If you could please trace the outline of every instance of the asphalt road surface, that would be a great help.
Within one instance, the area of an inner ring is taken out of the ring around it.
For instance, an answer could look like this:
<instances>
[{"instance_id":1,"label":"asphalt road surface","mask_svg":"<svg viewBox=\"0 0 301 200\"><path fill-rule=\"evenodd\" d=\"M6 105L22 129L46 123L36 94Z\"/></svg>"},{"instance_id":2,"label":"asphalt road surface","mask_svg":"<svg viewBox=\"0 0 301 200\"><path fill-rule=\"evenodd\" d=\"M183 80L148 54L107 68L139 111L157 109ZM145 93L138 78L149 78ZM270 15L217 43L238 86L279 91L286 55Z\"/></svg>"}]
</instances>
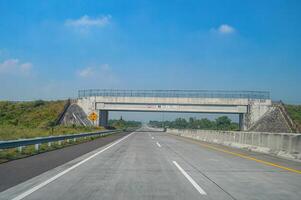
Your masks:
<instances>
[{"instance_id":1,"label":"asphalt road surface","mask_svg":"<svg viewBox=\"0 0 301 200\"><path fill-rule=\"evenodd\" d=\"M216 200L239 199L243 200L252 199L281 199L285 200L290 199L300 200L301 194L301 163L286 161L264 155L261 159L265 159L266 164L259 162L263 160L245 158L238 155L238 150L232 150L236 153L231 154L231 149L214 145L214 149L199 142L170 135L163 132L153 132L145 128L130 134L103 147L84 155L56 168L0 193L0 199L30 200L70 200L79 199L92 200L107 199L111 200L122 199L132 200L153 199L212 199ZM258 156L258 154L243 152L249 156ZM287 165L281 168L282 163Z\"/></svg>"},{"instance_id":2,"label":"asphalt road surface","mask_svg":"<svg viewBox=\"0 0 301 200\"><path fill-rule=\"evenodd\" d=\"M116 133L87 142L74 145L66 147L52 151L46 152L32 156L27 157L22 159L19 159L4 163L0 164L0 192L34 177L54 168L74 159L80 156L106 145L128 134L128 132L122 132L120 133Z\"/></svg>"}]
</instances>

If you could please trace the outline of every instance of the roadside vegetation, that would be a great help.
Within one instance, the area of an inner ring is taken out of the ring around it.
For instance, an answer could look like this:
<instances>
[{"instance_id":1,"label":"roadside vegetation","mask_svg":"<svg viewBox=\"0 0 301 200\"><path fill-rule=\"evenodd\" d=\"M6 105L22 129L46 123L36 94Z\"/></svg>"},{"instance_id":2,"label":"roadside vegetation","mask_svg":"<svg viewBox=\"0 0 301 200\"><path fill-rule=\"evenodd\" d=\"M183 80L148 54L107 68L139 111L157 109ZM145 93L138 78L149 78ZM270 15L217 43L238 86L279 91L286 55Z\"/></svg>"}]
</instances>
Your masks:
<instances>
[{"instance_id":1,"label":"roadside vegetation","mask_svg":"<svg viewBox=\"0 0 301 200\"><path fill-rule=\"evenodd\" d=\"M299 129L300 131L301 129L301 105L290 105L286 104L285 107L292 120L295 122Z\"/></svg>"},{"instance_id":2,"label":"roadside vegetation","mask_svg":"<svg viewBox=\"0 0 301 200\"><path fill-rule=\"evenodd\" d=\"M91 141L100 137L107 137L105 136L92 136L94 137L78 138L76 140L70 139L72 140L66 140L59 142L52 142L50 147L47 143L40 144L39 151L35 149L34 145L30 145L22 148L22 151L18 148L12 148L8 149L0 150L0 163L1 163L13 160L35 155L41 153L58 149L73 145Z\"/></svg>"},{"instance_id":3,"label":"roadside vegetation","mask_svg":"<svg viewBox=\"0 0 301 200\"><path fill-rule=\"evenodd\" d=\"M57 101L48 101L36 100L38 101L20 102L0 101L0 140L11 140L22 139L55 135L76 134L76 133L91 132L101 130L105 128L99 127L67 126L62 126L56 125L56 121L61 112L63 111L66 101L61 100ZM51 145L45 144L41 144L38 150L32 145L20 148L15 148L0 150L0 163L33 155L40 153L57 149L72 145L81 143L93 140L99 137L106 137L104 136L93 136L95 137L78 138L75 140L69 140L58 142L52 142ZM132 128L141 126L141 122L131 121L126 121L122 119L116 120L111 120L109 121L111 128L121 129Z\"/></svg>"},{"instance_id":4,"label":"roadside vegetation","mask_svg":"<svg viewBox=\"0 0 301 200\"><path fill-rule=\"evenodd\" d=\"M185 118L178 118L173 121L150 121L149 124L154 127L161 128L165 127L169 128L182 129L195 129L216 130L239 130L239 124L235 122L232 122L231 119L226 116L222 116L220 117L219 117L214 120L210 120L206 118L201 119L191 118L190 117L187 121Z\"/></svg>"},{"instance_id":5,"label":"roadside vegetation","mask_svg":"<svg viewBox=\"0 0 301 200\"><path fill-rule=\"evenodd\" d=\"M16 102L4 101L0 102L0 140L10 140L31 138L38 137L43 137L53 135L57 135L72 134L84 132L90 132L103 129L102 128L69 126L55 126L55 122L59 115L62 111L66 102L67 101L48 101L36 100L38 101L20 102ZM88 138L80 138L75 141L73 140L52 143L50 147L48 144L42 144L38 150L35 150L34 145L23 147L22 150L15 148L0 150L0 163L15 159L21 158L52 150L87 141L94 139L95 138L90 137Z\"/></svg>"},{"instance_id":6,"label":"roadside vegetation","mask_svg":"<svg viewBox=\"0 0 301 200\"><path fill-rule=\"evenodd\" d=\"M140 127L141 126L141 122L137 121L126 121L122 119L122 116L119 120L113 119L109 120L109 126L118 129L134 128Z\"/></svg>"},{"instance_id":7,"label":"roadside vegetation","mask_svg":"<svg viewBox=\"0 0 301 200\"><path fill-rule=\"evenodd\" d=\"M66 102L67 101L47 101L37 100L39 101L21 102L10 102L6 101L0 102L0 140L8 140L26 138L40 137L54 135L59 135L93 131L102 129L101 128L89 127L65 126L55 126L55 122L57 118L62 111Z\"/></svg>"}]
</instances>

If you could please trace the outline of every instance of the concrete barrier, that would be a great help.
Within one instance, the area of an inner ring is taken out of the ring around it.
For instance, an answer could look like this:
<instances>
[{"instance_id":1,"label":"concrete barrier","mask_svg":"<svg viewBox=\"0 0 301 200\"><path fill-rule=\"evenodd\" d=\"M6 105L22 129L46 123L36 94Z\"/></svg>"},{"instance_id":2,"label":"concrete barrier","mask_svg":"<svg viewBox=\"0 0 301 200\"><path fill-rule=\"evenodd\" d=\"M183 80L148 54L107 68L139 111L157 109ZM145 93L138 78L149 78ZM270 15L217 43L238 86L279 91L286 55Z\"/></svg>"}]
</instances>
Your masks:
<instances>
[{"instance_id":1,"label":"concrete barrier","mask_svg":"<svg viewBox=\"0 0 301 200\"><path fill-rule=\"evenodd\" d=\"M237 148L247 149L253 151L271 154L281 157L285 158L294 159L301 161L301 134L283 133L252 132L229 131L207 130L191 130L171 129L167 129L168 133L176 135L194 139L207 142L220 144Z\"/></svg>"}]
</instances>

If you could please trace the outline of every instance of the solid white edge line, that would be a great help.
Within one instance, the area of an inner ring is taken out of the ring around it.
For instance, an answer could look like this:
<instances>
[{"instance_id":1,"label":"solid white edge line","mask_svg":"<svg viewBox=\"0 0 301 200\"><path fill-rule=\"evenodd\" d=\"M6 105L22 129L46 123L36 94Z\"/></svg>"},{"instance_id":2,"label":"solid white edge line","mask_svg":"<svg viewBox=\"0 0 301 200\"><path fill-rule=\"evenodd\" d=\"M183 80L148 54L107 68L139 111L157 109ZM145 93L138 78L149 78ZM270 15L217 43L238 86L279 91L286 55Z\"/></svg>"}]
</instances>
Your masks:
<instances>
[{"instance_id":1,"label":"solid white edge line","mask_svg":"<svg viewBox=\"0 0 301 200\"><path fill-rule=\"evenodd\" d=\"M161 147L160 143L158 142L156 142L157 146L160 147Z\"/></svg>"},{"instance_id":2,"label":"solid white edge line","mask_svg":"<svg viewBox=\"0 0 301 200\"><path fill-rule=\"evenodd\" d=\"M201 195L207 195L207 193L193 180L191 176L187 174L179 164L175 161L173 161L173 163L179 170L189 181L194 187Z\"/></svg>"},{"instance_id":3,"label":"solid white edge line","mask_svg":"<svg viewBox=\"0 0 301 200\"><path fill-rule=\"evenodd\" d=\"M49 179L43 182L28 190L20 194L12 199L13 200L21 200L29 195L45 186L50 183L57 179L65 174L81 165L86 162L98 155L110 148L114 146L122 141L127 138L134 133L134 132L126 136L111 144L105 148L99 151L85 159L67 169L61 172Z\"/></svg>"}]
</instances>

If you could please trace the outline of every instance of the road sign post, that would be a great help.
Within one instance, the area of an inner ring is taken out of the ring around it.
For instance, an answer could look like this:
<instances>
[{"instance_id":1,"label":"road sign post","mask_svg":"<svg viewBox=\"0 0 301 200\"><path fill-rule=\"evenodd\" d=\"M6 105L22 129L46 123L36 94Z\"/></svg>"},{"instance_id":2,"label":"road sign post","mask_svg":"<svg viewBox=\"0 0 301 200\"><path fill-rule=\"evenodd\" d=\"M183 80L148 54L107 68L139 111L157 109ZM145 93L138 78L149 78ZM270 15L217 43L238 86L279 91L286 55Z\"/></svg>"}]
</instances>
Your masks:
<instances>
[{"instance_id":1,"label":"road sign post","mask_svg":"<svg viewBox=\"0 0 301 200\"><path fill-rule=\"evenodd\" d=\"M98 120L98 115L94 112L93 112L89 114L88 118L92 121L95 126L96 124L95 125L97 118Z\"/></svg>"}]
</instances>

